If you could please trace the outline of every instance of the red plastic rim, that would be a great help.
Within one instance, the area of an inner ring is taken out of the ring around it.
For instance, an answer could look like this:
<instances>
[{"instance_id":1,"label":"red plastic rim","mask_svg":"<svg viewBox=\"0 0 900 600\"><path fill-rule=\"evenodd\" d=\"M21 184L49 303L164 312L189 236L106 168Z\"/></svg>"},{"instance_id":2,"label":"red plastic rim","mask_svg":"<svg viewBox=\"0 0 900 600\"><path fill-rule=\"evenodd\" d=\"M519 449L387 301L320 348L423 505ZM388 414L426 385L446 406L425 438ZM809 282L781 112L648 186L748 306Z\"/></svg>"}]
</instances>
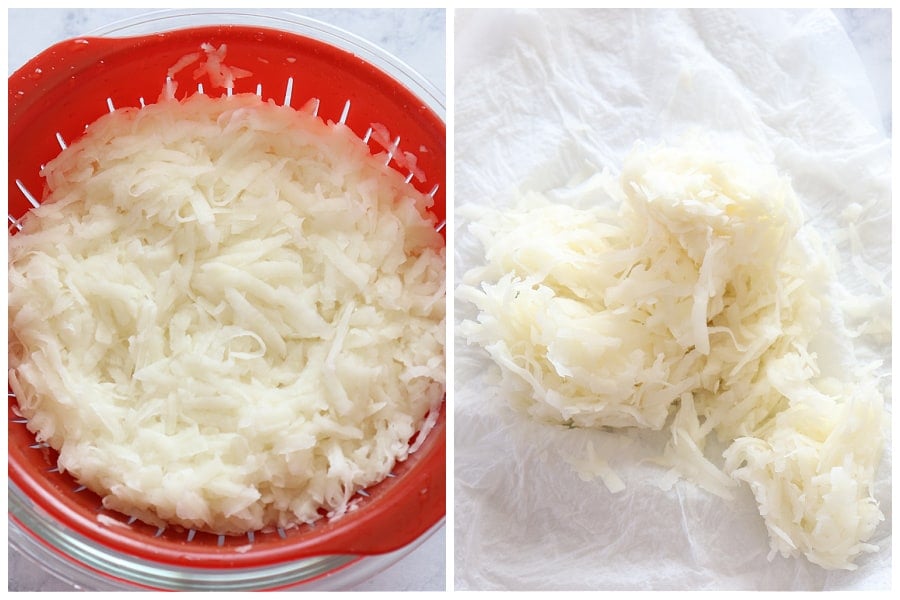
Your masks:
<instances>
[{"instance_id":1,"label":"red plastic rim","mask_svg":"<svg viewBox=\"0 0 900 600\"><path fill-rule=\"evenodd\" d=\"M60 142L69 143L80 136L86 125L114 107L134 106L155 101L162 91L168 69L184 55L198 51L201 43L227 44L227 64L251 71L254 76L236 81L233 93L256 92L259 83L263 97L283 104L289 76L292 80L291 106L302 107L310 98L319 98L319 117L338 122L349 99L350 107L345 123L362 139L373 124L385 124L393 138L401 137L400 149L414 153L426 181L411 180L422 192L434 194L433 212L441 222L445 217L446 135L444 122L416 95L376 67L349 52L309 37L276 29L235 25L216 25L127 38L81 38L63 42L44 51L9 78L9 215L14 219L22 216L31 206L22 188L39 200L43 186L38 169L60 152ZM367 555L389 552L409 544L444 517L446 500L445 425L444 410L422 447L406 461L397 465L389 478L365 491L356 509L341 518L283 532L257 532L247 537L220 536L171 528L162 531L137 521L128 525L124 516L103 510L97 496L81 488L70 476L54 471L55 452L35 447L34 438L15 413L15 399L9 398L9 478L27 499L61 526L110 549L145 560L197 569L250 568L333 554ZM196 92L197 84L188 68L176 74L179 98ZM204 82L204 92L214 96L225 91ZM370 140L374 152L382 148Z\"/></svg>"}]
</instances>

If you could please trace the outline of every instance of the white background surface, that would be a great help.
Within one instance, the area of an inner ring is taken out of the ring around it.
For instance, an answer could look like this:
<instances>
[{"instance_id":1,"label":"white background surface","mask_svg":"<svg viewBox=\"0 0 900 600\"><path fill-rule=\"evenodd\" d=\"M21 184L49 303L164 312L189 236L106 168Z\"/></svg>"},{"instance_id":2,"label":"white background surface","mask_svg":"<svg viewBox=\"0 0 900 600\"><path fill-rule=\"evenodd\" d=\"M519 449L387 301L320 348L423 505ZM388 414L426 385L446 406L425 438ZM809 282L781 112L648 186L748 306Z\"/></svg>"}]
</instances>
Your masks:
<instances>
[{"instance_id":1,"label":"white background surface","mask_svg":"<svg viewBox=\"0 0 900 600\"><path fill-rule=\"evenodd\" d=\"M387 10L291 9L296 13L319 20L351 32L384 49L409 65L441 91L445 93L445 12L440 9L414 10ZM9 29L8 65L10 74L35 55L55 42L85 34L114 22L146 13L148 9L9 9ZM442 590L446 588L445 563L446 530L442 526L435 534L389 569L356 586L354 590ZM72 588L41 569L29 560L11 550L9 558L9 591L68 590Z\"/></svg>"},{"instance_id":2,"label":"white background surface","mask_svg":"<svg viewBox=\"0 0 900 600\"><path fill-rule=\"evenodd\" d=\"M455 179L454 268L457 276L483 261L483 252L467 234L458 209L464 206L509 206L517 189L561 189L581 168L590 173L605 167L614 173L636 140L673 142L694 126L764 146L779 171L790 176L815 226L837 232L838 214L850 202L874 201L862 246L890 282L890 12L850 11L837 20L831 12L608 11L524 11L456 12L454 65ZM875 491L886 519L874 535L882 550L859 558L860 570L826 572L802 559L766 558L769 543L755 501L746 485L732 503L723 502L682 481L669 493L657 488L660 471L635 459L661 450L660 435L649 442L650 450L628 447L598 431L553 429L515 413L490 389L489 359L459 338L455 339L455 508L454 552L456 589L712 589L885 589L891 586L891 448L887 447ZM629 488L611 495L598 480L583 482L565 460L583 457L588 440L610 449L612 465ZM474 313L457 299L456 322ZM836 356L846 348L828 347Z\"/></svg>"}]
</instances>

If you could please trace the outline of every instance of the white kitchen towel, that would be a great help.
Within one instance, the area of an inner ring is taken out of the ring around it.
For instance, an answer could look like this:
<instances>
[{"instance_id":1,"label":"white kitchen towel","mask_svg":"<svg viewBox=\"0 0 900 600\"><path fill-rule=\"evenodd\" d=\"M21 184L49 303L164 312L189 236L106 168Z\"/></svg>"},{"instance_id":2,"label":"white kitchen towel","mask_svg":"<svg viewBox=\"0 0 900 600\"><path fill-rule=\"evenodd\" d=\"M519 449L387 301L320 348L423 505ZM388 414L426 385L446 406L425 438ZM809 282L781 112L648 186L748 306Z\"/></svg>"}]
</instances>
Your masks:
<instances>
[{"instance_id":1,"label":"white kitchen towel","mask_svg":"<svg viewBox=\"0 0 900 600\"><path fill-rule=\"evenodd\" d=\"M864 67L836 17L828 10L459 10L455 12L454 199L456 206L510 206L520 189L552 190L604 168L615 172L636 141L677 143L688 132L706 132L725 144L747 145L790 177L804 207L808 223L834 244L841 262L838 302L856 308L856 314L834 316L850 331L862 331L851 350L847 344L827 363L833 368L880 357L888 410L890 410L891 141L884 131ZM801 558L768 558L768 538L754 498L746 484L732 501L723 501L682 480L666 492L658 486L663 469L638 461L662 450L666 434L641 434L629 437L602 431L569 430L533 422L508 408L492 388L490 359L458 337L455 341L454 446L455 589L888 589L891 581L891 439L889 435L875 491L885 517L872 540L881 551L859 557L857 571L827 571ZM612 456L610 464L628 486L612 495L598 478L584 482L577 466L593 452ZM484 260L462 217L453 219L455 278ZM473 314L472 306L456 301L455 323Z\"/></svg>"}]
</instances>

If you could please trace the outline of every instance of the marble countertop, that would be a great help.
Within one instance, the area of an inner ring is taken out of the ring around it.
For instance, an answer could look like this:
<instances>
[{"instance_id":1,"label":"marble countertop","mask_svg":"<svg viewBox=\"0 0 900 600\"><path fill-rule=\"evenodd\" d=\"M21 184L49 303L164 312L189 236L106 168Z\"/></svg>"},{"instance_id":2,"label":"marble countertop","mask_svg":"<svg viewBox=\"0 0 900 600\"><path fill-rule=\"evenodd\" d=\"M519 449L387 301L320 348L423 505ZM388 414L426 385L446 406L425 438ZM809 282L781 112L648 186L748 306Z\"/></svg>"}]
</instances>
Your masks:
<instances>
[{"instance_id":1,"label":"marble countertop","mask_svg":"<svg viewBox=\"0 0 900 600\"><path fill-rule=\"evenodd\" d=\"M445 94L445 11L441 9L401 10L368 9L360 10L326 9L293 9L292 12L325 22L355 34L384 49L407 64ZM146 13L148 9L9 9L8 14L9 49L8 64L10 74L48 46L64 39L79 36L101 27ZM446 588L445 563L446 534L445 527L441 527L419 546L388 568L351 588L358 591L367 590L401 591L410 590L442 590ZM9 549L9 591L66 591L74 588L53 576L15 550Z\"/></svg>"},{"instance_id":2,"label":"marble countertop","mask_svg":"<svg viewBox=\"0 0 900 600\"><path fill-rule=\"evenodd\" d=\"M890 9L852 8L848 9L833 9L833 12L845 28L846 33L853 43L866 70L881 117L886 136L892 138L892 107L891 84L892 65L891 49L892 33Z\"/></svg>"}]
</instances>

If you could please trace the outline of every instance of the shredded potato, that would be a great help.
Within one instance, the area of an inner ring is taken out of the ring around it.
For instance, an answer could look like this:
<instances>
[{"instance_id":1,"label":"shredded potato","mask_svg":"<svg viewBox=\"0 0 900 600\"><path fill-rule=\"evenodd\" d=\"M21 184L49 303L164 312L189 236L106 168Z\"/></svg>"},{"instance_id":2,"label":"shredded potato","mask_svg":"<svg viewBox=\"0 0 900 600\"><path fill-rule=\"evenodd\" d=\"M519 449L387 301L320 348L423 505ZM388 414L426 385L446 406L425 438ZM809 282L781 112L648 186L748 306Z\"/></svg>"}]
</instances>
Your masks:
<instances>
[{"instance_id":1,"label":"shredded potato","mask_svg":"<svg viewBox=\"0 0 900 600\"><path fill-rule=\"evenodd\" d=\"M379 481L409 455L412 435L420 445L441 409L444 391L445 247L429 209L431 198L414 190L346 127L261 100L251 94L213 99L197 93L182 103L168 98L142 109L119 109L91 124L85 136L45 166L45 202L22 219L23 230L9 239L10 383L31 431L59 452L59 468L102 496L104 506L154 522L219 533L235 533L294 525L344 513L357 491Z\"/></svg>"},{"instance_id":2,"label":"shredded potato","mask_svg":"<svg viewBox=\"0 0 900 600\"><path fill-rule=\"evenodd\" d=\"M769 531L772 553L802 554L822 567L854 569L853 557L876 548L865 543L883 517L871 492L882 445L883 401L876 387L861 381L843 385L820 374L810 343L823 323L828 264L809 253L799 239L803 218L792 188L771 166L724 159L703 148L638 148L625 160L620 178L602 172L556 197L527 192L513 211L482 209L461 214L485 249L485 264L464 274L456 296L478 310L459 327L467 342L483 347L500 369L502 394L516 407L539 420L576 427L632 427L667 431L671 438L658 462L689 480L727 499L741 480L750 483ZM710 435L729 446L723 463L704 452ZM621 490L620 482L609 477L606 457L599 457L596 470L612 480L611 491Z\"/></svg>"}]
</instances>

